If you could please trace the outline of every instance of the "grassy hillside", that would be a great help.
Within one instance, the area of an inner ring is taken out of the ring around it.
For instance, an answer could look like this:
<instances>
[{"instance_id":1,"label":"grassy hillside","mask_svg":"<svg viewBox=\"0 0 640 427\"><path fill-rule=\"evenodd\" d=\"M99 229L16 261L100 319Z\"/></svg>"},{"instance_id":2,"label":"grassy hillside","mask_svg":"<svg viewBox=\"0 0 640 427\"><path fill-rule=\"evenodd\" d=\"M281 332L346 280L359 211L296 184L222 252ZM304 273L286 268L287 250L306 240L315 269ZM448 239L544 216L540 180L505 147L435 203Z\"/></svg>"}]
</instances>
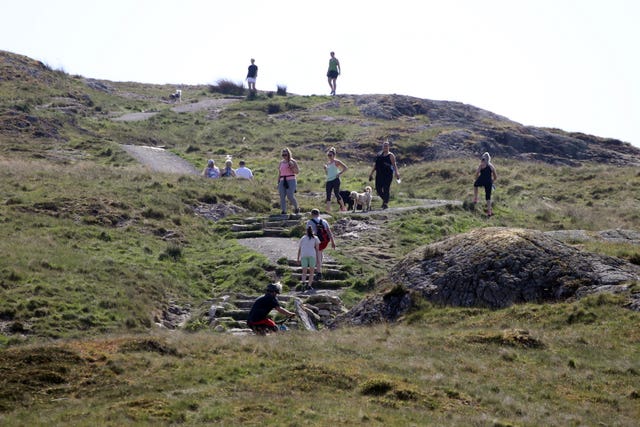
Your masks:
<instances>
[{"instance_id":1,"label":"grassy hillside","mask_svg":"<svg viewBox=\"0 0 640 427\"><path fill-rule=\"evenodd\" d=\"M489 220L470 204L476 157L467 154L482 144L472 139L459 157L424 161L425 152L457 128L436 123L427 113L388 119L363 116L355 97L281 97L262 94L255 100L242 99L222 109L175 113L164 99L174 87L98 81L67 75L24 57L3 53L0 57L0 254L0 423L12 425L70 424L137 424L304 425L421 425L592 425L600 422L631 426L638 417L638 314L623 308L624 302L614 297L592 298L578 303L516 307L498 312L426 306L398 325L310 334L301 331L266 339L232 337L207 331L162 333L153 324L169 302L198 307L211 297L231 290L255 293L283 273L261 256L236 243L228 231L229 219L215 223L194 213L197 206L233 205L252 215L278 211L275 177L280 148L290 146L301 164L298 197L304 210L323 205L323 163L327 147L334 146L349 168L342 187L357 190L366 185L372 159L384 139L392 138L403 177L402 184L392 186L392 206L412 206L418 198L464 200L462 206L391 213L378 211L359 218L378 227L355 241L338 238L338 250L331 254L356 271L353 287L344 294L349 305L375 289L365 286L384 276L392 264L417 246L483 226L529 227L543 230L639 228L640 174L636 167L584 162L575 168L494 155L498 176L495 215ZM257 175L252 183L150 173L120 150L123 143L165 147L201 168L209 157L221 161L227 153L245 160ZM586 249L639 262L640 249L626 242L590 243ZM183 89L183 104L224 96L204 86ZM158 112L147 121L115 122L114 117L141 111Z\"/></svg>"}]
</instances>

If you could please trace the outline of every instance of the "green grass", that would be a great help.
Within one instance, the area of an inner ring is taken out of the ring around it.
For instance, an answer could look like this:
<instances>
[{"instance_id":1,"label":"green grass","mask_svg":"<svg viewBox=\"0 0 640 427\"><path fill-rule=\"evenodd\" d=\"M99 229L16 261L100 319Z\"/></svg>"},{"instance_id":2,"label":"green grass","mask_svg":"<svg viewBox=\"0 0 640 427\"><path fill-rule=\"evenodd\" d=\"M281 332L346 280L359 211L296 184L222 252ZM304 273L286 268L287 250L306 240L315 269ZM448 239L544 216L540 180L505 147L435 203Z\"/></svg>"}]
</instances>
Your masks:
<instances>
[{"instance_id":1,"label":"green grass","mask_svg":"<svg viewBox=\"0 0 640 427\"><path fill-rule=\"evenodd\" d=\"M304 211L323 206L326 151L332 145L349 168L342 188L362 190L381 140L392 137L403 179L401 185L393 184L391 206L412 206L419 199L451 199L465 202L460 206L392 213L378 211L356 217L378 228L354 241L339 240L334 255L352 274L342 300L350 307L376 288L376 280L384 278L391 266L416 247L480 227L497 226L536 228L540 230L637 228L640 218L640 189L637 168L589 164L573 168L495 158L498 176L493 219L483 216L483 202L474 209L470 204L476 159L420 160L437 135L453 129L430 127L427 116L389 121L363 118L352 99L290 96L240 100L216 112L174 113L162 98L173 92L174 86L108 82L109 91L90 89L83 78L44 68L0 81L0 348L0 424L23 425L217 424L238 425L634 425L639 416L638 314L623 308L623 296L600 296L569 303L518 306L499 311L424 306L393 325L308 333L300 331L266 338L228 336L207 331L164 333L153 325L169 302L201 309L211 297L230 292L256 293L284 270L235 242L227 226L240 217L278 212L276 173L281 147L289 146L300 163L298 198ZM220 162L227 153L245 160L257 176L253 183L149 173L118 148L121 143L163 146L201 168L210 156ZM639 250L630 243L574 242L583 249L638 262ZM194 206L228 203L248 210L217 223L194 214ZM157 111L158 115L144 122L113 122L111 117L138 111ZM207 86L183 88L183 104L211 97ZM269 115L270 105L277 105L280 113Z\"/></svg>"},{"instance_id":2,"label":"green grass","mask_svg":"<svg viewBox=\"0 0 640 427\"><path fill-rule=\"evenodd\" d=\"M634 425L639 415L640 371L638 315L620 307L620 300L614 297L592 297L577 303L519 306L499 311L476 309L425 307L409 316L405 324L314 333L295 331L273 337L238 337L205 333L110 337L86 341L70 341L9 349L0 354L0 368L3 372L0 420L21 425L61 424L88 425L157 424L280 425L505 425Z\"/></svg>"}]
</instances>

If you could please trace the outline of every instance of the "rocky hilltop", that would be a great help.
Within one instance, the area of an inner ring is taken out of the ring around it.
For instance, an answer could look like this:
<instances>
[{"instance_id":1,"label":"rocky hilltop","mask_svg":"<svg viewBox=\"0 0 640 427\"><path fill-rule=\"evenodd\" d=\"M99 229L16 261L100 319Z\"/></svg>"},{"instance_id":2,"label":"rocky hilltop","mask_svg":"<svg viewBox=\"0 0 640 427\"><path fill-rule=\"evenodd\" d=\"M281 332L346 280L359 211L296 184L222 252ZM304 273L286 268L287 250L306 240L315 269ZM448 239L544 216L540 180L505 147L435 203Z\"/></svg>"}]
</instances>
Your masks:
<instances>
[{"instance_id":1,"label":"rocky hilltop","mask_svg":"<svg viewBox=\"0 0 640 427\"><path fill-rule=\"evenodd\" d=\"M598 137L581 133L569 133L562 130L525 126L493 113L473 106L457 102L429 100L397 95L368 95L353 97L361 112L366 117L391 120L407 117L427 116L429 124L405 124L415 132L419 132L429 128L438 130L437 135L417 155L417 159L429 161L439 159L473 155L487 151L498 157L541 161L549 163L575 166L584 161L601 162L618 165L640 165L640 149L616 139Z\"/></svg>"},{"instance_id":2,"label":"rocky hilltop","mask_svg":"<svg viewBox=\"0 0 640 427\"><path fill-rule=\"evenodd\" d=\"M575 166L585 162L595 162L616 165L640 165L640 149L619 140L553 129L525 126L488 111L458 102L440 101L397 95L341 95L327 102L325 97L306 97L304 102L296 103L297 96L288 96L282 112L274 114L265 111L265 119L285 120L292 133L297 135L295 146L300 149L317 147L319 135L309 131L309 123L314 123L321 129L329 119L338 136L330 133L322 142L328 144L340 144L345 158L369 161L371 145L385 135L401 143L397 150L405 164L425 162L446 158L474 157L487 150L497 157L539 161L555 164ZM109 120L124 107L158 111L168 108L161 95L170 89L156 85L135 84L135 94L132 85L68 75L62 71L54 70L42 63L20 55L0 51L0 135L13 140L36 139L40 144L48 140L67 141L75 138L88 139L97 145L120 137L88 130L94 120ZM176 141L162 140L163 136L140 137L127 135L133 145L175 146ZM202 96L219 97L223 95L206 92L202 86L182 86L184 93L200 94L192 102L203 102ZM241 129L245 118L241 114L224 118L231 129ZM352 135L347 130L357 125L362 131ZM343 116L335 115L338 108L351 112ZM210 115L206 120L219 120L218 115ZM188 131L196 134L198 126ZM255 108L255 104L247 104L248 109Z\"/></svg>"},{"instance_id":3,"label":"rocky hilltop","mask_svg":"<svg viewBox=\"0 0 640 427\"><path fill-rule=\"evenodd\" d=\"M365 299L342 317L337 319L336 324L366 324L396 319L410 309L416 300L422 298L437 304L468 307L502 308L518 303L535 303L563 301L599 292L630 292L630 308L640 311L640 292L630 284L640 280L640 267L617 258L598 255L576 249L540 231L510 228L484 228L451 237L439 242L418 248L409 254L391 269L387 279L387 291Z\"/></svg>"}]
</instances>

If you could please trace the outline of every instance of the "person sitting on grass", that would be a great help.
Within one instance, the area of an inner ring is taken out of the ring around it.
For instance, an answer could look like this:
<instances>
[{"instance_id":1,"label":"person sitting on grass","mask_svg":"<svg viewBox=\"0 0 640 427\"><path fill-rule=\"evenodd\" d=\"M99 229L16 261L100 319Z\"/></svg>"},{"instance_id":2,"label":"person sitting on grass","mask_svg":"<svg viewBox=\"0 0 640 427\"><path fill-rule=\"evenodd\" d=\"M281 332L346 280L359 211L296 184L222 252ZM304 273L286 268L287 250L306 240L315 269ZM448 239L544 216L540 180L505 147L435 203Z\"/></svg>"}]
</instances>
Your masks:
<instances>
[{"instance_id":1,"label":"person sitting on grass","mask_svg":"<svg viewBox=\"0 0 640 427\"><path fill-rule=\"evenodd\" d=\"M281 283L274 283L267 286L264 295L256 299L249 313L247 320L247 324L256 334L263 335L270 331L277 331L278 328L275 322L267 316L273 308L282 314L293 318L296 314L281 307L276 296L281 293L282 287Z\"/></svg>"},{"instance_id":2,"label":"person sitting on grass","mask_svg":"<svg viewBox=\"0 0 640 427\"><path fill-rule=\"evenodd\" d=\"M202 175L208 178L216 179L220 177L220 172L213 159L209 159L207 165L203 171Z\"/></svg>"}]
</instances>

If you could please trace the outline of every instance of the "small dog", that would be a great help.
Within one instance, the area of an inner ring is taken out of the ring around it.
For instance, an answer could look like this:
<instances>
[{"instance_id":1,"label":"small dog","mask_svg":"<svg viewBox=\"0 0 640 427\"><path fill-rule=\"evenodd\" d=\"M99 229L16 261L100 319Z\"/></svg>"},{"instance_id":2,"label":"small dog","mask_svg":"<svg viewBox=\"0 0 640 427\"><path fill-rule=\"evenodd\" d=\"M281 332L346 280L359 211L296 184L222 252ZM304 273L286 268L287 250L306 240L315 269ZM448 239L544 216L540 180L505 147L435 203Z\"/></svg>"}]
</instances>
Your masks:
<instances>
[{"instance_id":1,"label":"small dog","mask_svg":"<svg viewBox=\"0 0 640 427\"><path fill-rule=\"evenodd\" d=\"M353 212L356 213L356 205L362 205L363 212L367 212L371 210L372 192L372 188L366 185L364 193L358 193L353 190L350 194L350 199L354 201L354 205Z\"/></svg>"}]
</instances>

